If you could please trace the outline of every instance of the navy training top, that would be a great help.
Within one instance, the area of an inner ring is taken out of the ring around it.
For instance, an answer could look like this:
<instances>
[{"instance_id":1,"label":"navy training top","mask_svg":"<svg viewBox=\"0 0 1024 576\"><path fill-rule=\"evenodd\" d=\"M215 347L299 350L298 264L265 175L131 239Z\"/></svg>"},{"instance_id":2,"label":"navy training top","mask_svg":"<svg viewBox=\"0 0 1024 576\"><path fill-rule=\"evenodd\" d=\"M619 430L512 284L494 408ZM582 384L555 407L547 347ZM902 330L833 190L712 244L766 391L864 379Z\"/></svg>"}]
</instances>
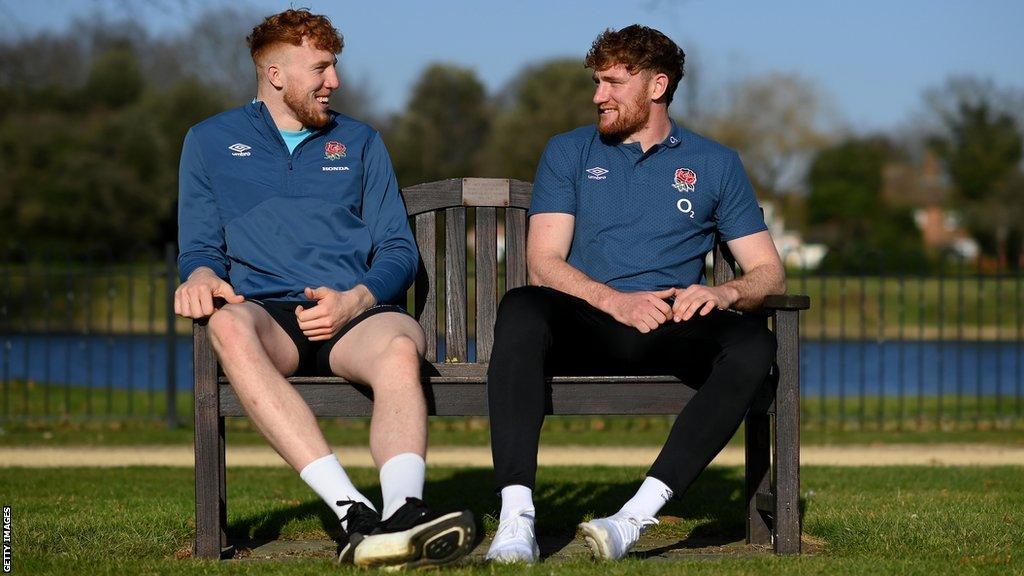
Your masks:
<instances>
[{"instance_id":1,"label":"navy training top","mask_svg":"<svg viewBox=\"0 0 1024 576\"><path fill-rule=\"evenodd\" d=\"M179 172L179 273L183 281L197 268L204 265L229 282L237 293L250 298L304 299L303 288L323 285L341 291L363 283L380 303L400 301L414 279L418 261L418 253L389 156L378 132L361 122L333 112L327 126L314 131L290 153L264 103L256 102L218 114L192 127L185 138Z\"/></svg>"},{"instance_id":2,"label":"navy training top","mask_svg":"<svg viewBox=\"0 0 1024 576\"><path fill-rule=\"evenodd\" d=\"M575 215L573 238L567 262L593 279L623 292L662 290L671 287L685 287L702 281L706 254L713 248L717 230L725 241L767 230L751 185L736 152L712 140L673 124L667 138L644 153L638 143L605 142L594 124L552 137L542 155L534 182L530 213L565 213Z\"/></svg>"}]
</instances>

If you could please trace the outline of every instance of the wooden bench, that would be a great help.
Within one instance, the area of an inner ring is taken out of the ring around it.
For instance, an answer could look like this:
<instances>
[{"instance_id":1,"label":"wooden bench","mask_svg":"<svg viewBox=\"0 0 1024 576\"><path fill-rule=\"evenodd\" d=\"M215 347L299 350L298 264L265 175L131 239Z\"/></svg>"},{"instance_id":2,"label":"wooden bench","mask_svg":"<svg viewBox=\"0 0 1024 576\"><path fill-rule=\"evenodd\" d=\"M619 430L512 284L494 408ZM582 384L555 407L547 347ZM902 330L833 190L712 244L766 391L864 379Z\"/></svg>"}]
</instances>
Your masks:
<instances>
[{"instance_id":1,"label":"wooden bench","mask_svg":"<svg viewBox=\"0 0 1024 576\"><path fill-rule=\"evenodd\" d=\"M487 416L485 374L493 343L493 326L500 297L498 277L499 209L504 213L505 290L526 284L525 237L531 184L511 179L451 179L403 189L409 216L413 218L422 264L414 289L415 313L428 337L423 383L430 415L472 416ZM777 368L745 419L747 542L772 546L777 553L800 552L799 477L799 365L798 312L809 307L807 296L770 296L765 304L778 340ZM218 559L227 543L226 532L225 417L246 416L232 388L219 371L205 322L194 322L196 521L195 556ZM629 415L678 414L696 391L673 376L551 377L551 415ZM364 388L349 386L342 378L293 376L290 380L318 417L370 416L371 400ZM475 211L475 362L468 362L467 329L467 208ZM714 277L717 284L732 278L733 269L721 242L715 253ZM438 358L438 325L437 288L444 286L444 358ZM437 278L439 219L444 221L444 281Z\"/></svg>"}]
</instances>

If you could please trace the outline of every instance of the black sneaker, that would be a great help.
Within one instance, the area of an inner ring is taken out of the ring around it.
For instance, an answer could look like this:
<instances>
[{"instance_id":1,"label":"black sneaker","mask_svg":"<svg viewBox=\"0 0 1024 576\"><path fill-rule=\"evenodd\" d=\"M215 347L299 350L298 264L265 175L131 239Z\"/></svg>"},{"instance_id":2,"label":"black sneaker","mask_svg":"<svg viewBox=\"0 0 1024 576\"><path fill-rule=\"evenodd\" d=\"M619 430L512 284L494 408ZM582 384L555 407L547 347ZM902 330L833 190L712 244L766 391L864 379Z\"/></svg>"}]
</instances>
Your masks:
<instances>
[{"instance_id":1,"label":"black sneaker","mask_svg":"<svg viewBox=\"0 0 1024 576\"><path fill-rule=\"evenodd\" d=\"M348 511L342 520L347 522L347 529L342 529L339 545L339 551L338 562L349 564L353 562L356 548L365 536L373 532L380 524L380 515L364 503L358 501L342 500L337 502L338 507L349 503Z\"/></svg>"},{"instance_id":2,"label":"black sneaker","mask_svg":"<svg viewBox=\"0 0 1024 576\"><path fill-rule=\"evenodd\" d=\"M364 537L355 553L354 563L362 567L385 566L395 568L412 568L448 564L466 555L473 549L477 532L473 516L470 510L445 513L432 512L421 500L409 497L405 504L386 520L380 523L372 533Z\"/></svg>"}]
</instances>

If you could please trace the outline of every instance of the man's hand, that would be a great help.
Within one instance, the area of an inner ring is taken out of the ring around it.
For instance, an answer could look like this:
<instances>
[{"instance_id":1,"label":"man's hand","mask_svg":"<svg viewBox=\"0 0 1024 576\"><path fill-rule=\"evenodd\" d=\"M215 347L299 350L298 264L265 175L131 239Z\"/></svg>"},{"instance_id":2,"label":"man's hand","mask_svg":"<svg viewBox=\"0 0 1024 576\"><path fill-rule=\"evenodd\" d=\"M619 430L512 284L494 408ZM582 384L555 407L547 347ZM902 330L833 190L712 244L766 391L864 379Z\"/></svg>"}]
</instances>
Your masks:
<instances>
[{"instance_id":1,"label":"man's hand","mask_svg":"<svg viewBox=\"0 0 1024 576\"><path fill-rule=\"evenodd\" d=\"M676 289L671 288L656 292L636 292L630 293L616 292L605 300L600 308L621 323L635 328L642 333L650 332L668 320L671 316L672 309L664 299L670 297Z\"/></svg>"},{"instance_id":2,"label":"man's hand","mask_svg":"<svg viewBox=\"0 0 1024 576\"><path fill-rule=\"evenodd\" d=\"M200 319L212 315L215 310L213 299L218 296L230 303L240 303L244 301L244 296L236 295L231 285L219 277L211 269L201 266L191 273L184 283L177 288L174 295L174 310L176 314L188 318Z\"/></svg>"},{"instance_id":3,"label":"man's hand","mask_svg":"<svg viewBox=\"0 0 1024 576\"><path fill-rule=\"evenodd\" d=\"M732 306L738 298L738 293L735 288L724 286L710 286L695 284L683 289L679 288L673 289L675 299L672 308L672 317L675 322L686 321L698 313L702 316L706 316L713 308L726 309Z\"/></svg>"},{"instance_id":4,"label":"man's hand","mask_svg":"<svg viewBox=\"0 0 1024 576\"><path fill-rule=\"evenodd\" d=\"M298 306L295 312L304 335L311 341L329 340L350 320L375 304L375 298L364 285L358 285L350 290L338 291L322 286L315 289L307 287L304 292L307 299L317 301L316 306L306 309Z\"/></svg>"}]
</instances>

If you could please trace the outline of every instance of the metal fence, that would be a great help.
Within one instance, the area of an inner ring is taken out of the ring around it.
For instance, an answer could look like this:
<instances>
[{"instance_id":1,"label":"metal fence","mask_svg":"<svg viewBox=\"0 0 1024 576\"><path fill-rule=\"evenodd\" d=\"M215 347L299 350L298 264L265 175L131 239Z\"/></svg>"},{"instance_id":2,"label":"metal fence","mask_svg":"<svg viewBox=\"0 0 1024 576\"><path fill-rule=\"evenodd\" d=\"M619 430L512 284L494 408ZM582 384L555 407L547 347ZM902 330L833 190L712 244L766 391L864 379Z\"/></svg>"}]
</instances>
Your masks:
<instances>
[{"instance_id":1,"label":"metal fence","mask_svg":"<svg viewBox=\"0 0 1024 576\"><path fill-rule=\"evenodd\" d=\"M1005 429L1021 424L1024 405L1022 330L1022 274L986 273L973 263L952 261L935 273L911 275L862 275L818 274L790 277L790 291L811 295L812 307L801 319L802 403L804 428L923 430L974 429Z\"/></svg>"},{"instance_id":2,"label":"metal fence","mask_svg":"<svg viewBox=\"0 0 1024 576\"><path fill-rule=\"evenodd\" d=\"M162 419L172 428L191 411L191 390L181 385L191 377L190 343L185 333L187 322L176 320L169 302L176 284L176 265L173 247L167 247L164 261L124 264L82 261L55 261L2 264L3 282L0 289L0 338L2 342L0 408L0 421L75 421L99 419Z\"/></svg>"},{"instance_id":3,"label":"metal fence","mask_svg":"<svg viewBox=\"0 0 1024 576\"><path fill-rule=\"evenodd\" d=\"M894 430L1005 429L1024 425L1024 350L1022 346L1022 279L1020 271L986 270L971 262L949 261L927 275L875 274L790 273L789 292L811 295L812 307L801 319L803 426L815 430L862 429ZM164 260L132 264L62 262L2 264L3 281L0 287L0 381L0 422L136 419L163 420L173 426L192 417L190 322L174 318L169 301L177 281L173 249L169 246Z\"/></svg>"}]
</instances>

